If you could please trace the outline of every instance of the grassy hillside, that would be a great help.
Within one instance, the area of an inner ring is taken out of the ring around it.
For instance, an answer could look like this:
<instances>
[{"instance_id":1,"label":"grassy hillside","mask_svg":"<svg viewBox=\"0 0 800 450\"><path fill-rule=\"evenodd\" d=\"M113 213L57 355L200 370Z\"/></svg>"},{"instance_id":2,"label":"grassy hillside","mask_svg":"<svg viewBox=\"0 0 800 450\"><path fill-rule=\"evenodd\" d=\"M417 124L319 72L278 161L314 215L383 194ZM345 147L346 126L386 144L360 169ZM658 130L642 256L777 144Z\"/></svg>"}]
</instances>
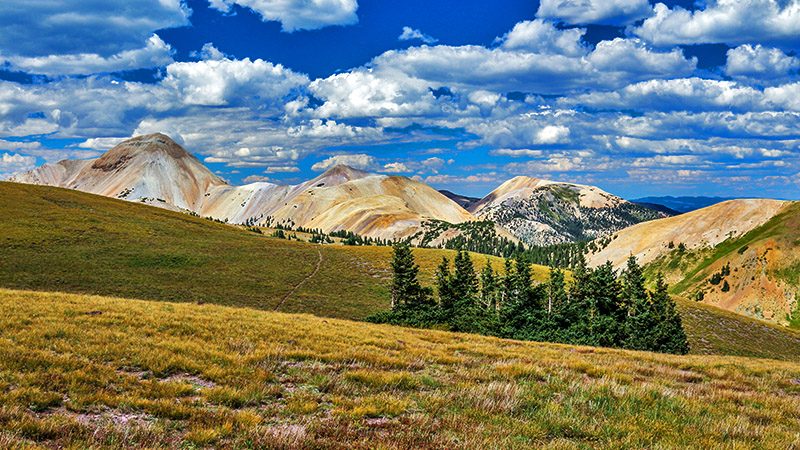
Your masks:
<instances>
[{"instance_id":1,"label":"grassy hillside","mask_svg":"<svg viewBox=\"0 0 800 450\"><path fill-rule=\"evenodd\" d=\"M242 229L152 207L63 189L0 182L0 255L0 287L106 295L143 299L220 304L286 312L302 312L331 317L358 319L388 307L389 262L391 249L386 247L321 246L266 237ZM757 356L800 361L800 335L692 302L679 302L693 353ZM415 253L422 270L423 282L431 283L434 270L443 255L453 256L450 250L416 249ZM541 281L547 279L547 268L534 266L534 278ZM474 254L476 265L484 265L487 256ZM499 269L501 260L492 258Z\"/></svg>"},{"instance_id":2,"label":"grassy hillside","mask_svg":"<svg viewBox=\"0 0 800 450\"><path fill-rule=\"evenodd\" d=\"M679 356L546 344L526 343L475 336L218 306L116 299L102 297L0 290L0 419L0 448L31 446L86 448L90 446L288 448L322 447L349 448L625 448L791 448L800 432L800 364L733 357Z\"/></svg>"},{"instance_id":3,"label":"grassy hillside","mask_svg":"<svg viewBox=\"0 0 800 450\"><path fill-rule=\"evenodd\" d=\"M651 274L658 270L665 272L673 285L673 292L691 298L702 298L703 302L753 317L779 322L786 322L786 316L796 304L796 300L800 294L800 202L789 205L765 224L738 238L727 240L713 248L690 251L675 250L651 263L647 269Z\"/></svg>"},{"instance_id":4,"label":"grassy hillside","mask_svg":"<svg viewBox=\"0 0 800 450\"><path fill-rule=\"evenodd\" d=\"M389 306L388 286L390 247L365 247L321 246L272 238L203 219L143 205L64 189L0 182L0 273L0 287L97 294L160 300L206 302L292 312L305 312L334 317L361 318ZM430 282L442 255L454 256L454 251L421 248L417 253L423 280ZM536 279L544 280L548 273L544 267L535 267ZM484 264L486 257L475 255L476 263ZM502 264L498 258L492 258L498 269Z\"/></svg>"}]
</instances>

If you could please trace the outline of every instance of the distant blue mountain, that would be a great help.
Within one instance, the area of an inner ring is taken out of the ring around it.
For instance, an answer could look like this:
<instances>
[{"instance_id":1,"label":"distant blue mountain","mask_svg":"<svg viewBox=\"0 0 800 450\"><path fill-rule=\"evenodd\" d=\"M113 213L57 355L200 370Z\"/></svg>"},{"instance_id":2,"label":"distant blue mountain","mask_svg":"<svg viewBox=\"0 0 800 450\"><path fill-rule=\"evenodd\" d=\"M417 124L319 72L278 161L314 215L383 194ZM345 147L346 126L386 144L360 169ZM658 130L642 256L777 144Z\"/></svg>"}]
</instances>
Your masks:
<instances>
[{"instance_id":1,"label":"distant blue mountain","mask_svg":"<svg viewBox=\"0 0 800 450\"><path fill-rule=\"evenodd\" d=\"M632 200L632 202L642 204L649 204L651 208L657 206L661 206L681 213L685 213L713 205L725 201L733 199L728 197L683 196L676 197L672 196L650 196Z\"/></svg>"}]
</instances>

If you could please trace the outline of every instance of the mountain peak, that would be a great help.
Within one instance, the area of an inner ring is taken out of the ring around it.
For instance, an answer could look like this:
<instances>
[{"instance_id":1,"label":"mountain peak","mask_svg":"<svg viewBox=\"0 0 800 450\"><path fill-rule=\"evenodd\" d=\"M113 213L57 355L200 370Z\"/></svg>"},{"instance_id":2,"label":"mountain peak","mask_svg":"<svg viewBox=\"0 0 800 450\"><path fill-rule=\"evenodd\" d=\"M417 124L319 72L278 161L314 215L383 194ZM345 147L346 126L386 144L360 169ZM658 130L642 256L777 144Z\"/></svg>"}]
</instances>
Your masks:
<instances>
[{"instance_id":1,"label":"mountain peak","mask_svg":"<svg viewBox=\"0 0 800 450\"><path fill-rule=\"evenodd\" d=\"M93 163L92 168L107 171L115 170L125 165L126 162L141 154L164 153L168 156L175 159L190 158L195 158L172 139L168 136L162 133L155 133L144 135L136 136L121 142L104 154Z\"/></svg>"},{"instance_id":2,"label":"mountain peak","mask_svg":"<svg viewBox=\"0 0 800 450\"><path fill-rule=\"evenodd\" d=\"M313 180L311 182L316 184L323 183L327 185L335 185L367 177L373 175L368 172L361 170L342 164L337 164L324 172Z\"/></svg>"}]
</instances>

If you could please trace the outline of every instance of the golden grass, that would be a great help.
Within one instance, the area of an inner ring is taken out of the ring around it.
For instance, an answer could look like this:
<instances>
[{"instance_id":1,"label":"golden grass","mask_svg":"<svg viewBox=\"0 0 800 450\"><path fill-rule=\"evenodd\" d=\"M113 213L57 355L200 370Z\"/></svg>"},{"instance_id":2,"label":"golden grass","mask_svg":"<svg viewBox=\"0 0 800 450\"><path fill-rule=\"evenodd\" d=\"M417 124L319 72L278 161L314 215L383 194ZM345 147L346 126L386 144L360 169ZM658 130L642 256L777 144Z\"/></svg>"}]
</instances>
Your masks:
<instances>
[{"instance_id":1,"label":"golden grass","mask_svg":"<svg viewBox=\"0 0 800 450\"><path fill-rule=\"evenodd\" d=\"M133 300L81 295L0 290L0 447L94 447L395 448L790 448L800 446L800 364L738 357L680 356L516 341L219 306Z\"/></svg>"}]
</instances>

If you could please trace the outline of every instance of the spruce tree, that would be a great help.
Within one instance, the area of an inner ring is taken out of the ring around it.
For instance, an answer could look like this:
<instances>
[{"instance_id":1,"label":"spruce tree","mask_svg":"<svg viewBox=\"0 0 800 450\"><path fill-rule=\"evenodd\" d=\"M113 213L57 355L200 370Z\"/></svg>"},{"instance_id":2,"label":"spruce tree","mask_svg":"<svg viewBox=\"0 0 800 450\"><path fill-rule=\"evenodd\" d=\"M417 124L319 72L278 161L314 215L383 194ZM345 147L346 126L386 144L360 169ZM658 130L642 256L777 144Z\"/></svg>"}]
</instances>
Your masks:
<instances>
[{"instance_id":1,"label":"spruce tree","mask_svg":"<svg viewBox=\"0 0 800 450\"><path fill-rule=\"evenodd\" d=\"M654 345L649 350L666 353L685 354L689 352L689 347L688 340L683 327L681 318L677 311L675 303L669 295L667 285L662 274L659 272L656 278L656 286L655 291L651 294L651 299L655 313L658 317L658 324L655 330Z\"/></svg>"},{"instance_id":2,"label":"spruce tree","mask_svg":"<svg viewBox=\"0 0 800 450\"><path fill-rule=\"evenodd\" d=\"M489 258L487 258L486 263L481 273L481 298L483 305L487 310L496 311L497 307L497 280Z\"/></svg>"},{"instance_id":3,"label":"spruce tree","mask_svg":"<svg viewBox=\"0 0 800 450\"><path fill-rule=\"evenodd\" d=\"M397 243L393 248L393 256L391 266L393 273L393 277L391 289L391 302L392 308L399 307L412 300L419 292L421 288L417 278L419 270L419 267L415 264L413 254L409 245L404 243Z\"/></svg>"},{"instance_id":4,"label":"spruce tree","mask_svg":"<svg viewBox=\"0 0 800 450\"><path fill-rule=\"evenodd\" d=\"M452 274L450 268L450 261L444 256L441 262L437 268L435 274L435 280L442 317L442 321L449 323L450 319L454 315L455 299L452 287Z\"/></svg>"},{"instance_id":5,"label":"spruce tree","mask_svg":"<svg viewBox=\"0 0 800 450\"><path fill-rule=\"evenodd\" d=\"M515 260L515 272L513 280L514 284L513 293L513 297L518 301L527 301L527 297L530 297L532 282L532 276L529 262L527 260L522 253L517 253Z\"/></svg>"},{"instance_id":6,"label":"spruce tree","mask_svg":"<svg viewBox=\"0 0 800 450\"><path fill-rule=\"evenodd\" d=\"M429 326L435 321L436 311L436 305L432 298L430 289L422 287L418 280L419 266L415 263L413 253L407 243L397 243L393 249L393 258L391 264L393 275L391 290L392 311L388 321L395 323L417 326Z\"/></svg>"},{"instance_id":7,"label":"spruce tree","mask_svg":"<svg viewBox=\"0 0 800 450\"><path fill-rule=\"evenodd\" d=\"M636 309L640 304L648 302L648 294L645 285L645 278L642 270L634 256L629 256L626 268L622 275L622 307L627 311L627 315L631 316L636 314Z\"/></svg>"},{"instance_id":8,"label":"spruce tree","mask_svg":"<svg viewBox=\"0 0 800 450\"><path fill-rule=\"evenodd\" d=\"M560 342L576 344L591 344L592 340L590 337L589 324L592 317L592 297L590 292L592 272L587 266L584 256L580 254L577 259L568 293L568 300L560 312L560 318L562 325L558 339Z\"/></svg>"},{"instance_id":9,"label":"spruce tree","mask_svg":"<svg viewBox=\"0 0 800 450\"><path fill-rule=\"evenodd\" d=\"M483 332L484 326L477 302L479 290L479 281L469 254L461 249L457 254L454 261L454 270L451 282L451 288L454 302L452 314L449 321L451 330L467 332Z\"/></svg>"},{"instance_id":10,"label":"spruce tree","mask_svg":"<svg viewBox=\"0 0 800 450\"><path fill-rule=\"evenodd\" d=\"M590 284L591 299L590 342L594 345L610 347L618 347L623 344L624 336L624 321L627 313L620 304L621 290L612 265L609 261L594 270L591 277Z\"/></svg>"},{"instance_id":11,"label":"spruce tree","mask_svg":"<svg viewBox=\"0 0 800 450\"><path fill-rule=\"evenodd\" d=\"M501 309L513 299L516 284L515 273L512 261L509 257L504 260L504 274L499 283L499 300Z\"/></svg>"},{"instance_id":12,"label":"spruce tree","mask_svg":"<svg viewBox=\"0 0 800 450\"><path fill-rule=\"evenodd\" d=\"M564 274L563 270L556 268L551 268L549 279L545 287L546 305L544 308L544 322L542 325L542 337L549 341L564 341L563 335L565 330L569 325L564 319L563 314L568 302Z\"/></svg>"}]
</instances>

